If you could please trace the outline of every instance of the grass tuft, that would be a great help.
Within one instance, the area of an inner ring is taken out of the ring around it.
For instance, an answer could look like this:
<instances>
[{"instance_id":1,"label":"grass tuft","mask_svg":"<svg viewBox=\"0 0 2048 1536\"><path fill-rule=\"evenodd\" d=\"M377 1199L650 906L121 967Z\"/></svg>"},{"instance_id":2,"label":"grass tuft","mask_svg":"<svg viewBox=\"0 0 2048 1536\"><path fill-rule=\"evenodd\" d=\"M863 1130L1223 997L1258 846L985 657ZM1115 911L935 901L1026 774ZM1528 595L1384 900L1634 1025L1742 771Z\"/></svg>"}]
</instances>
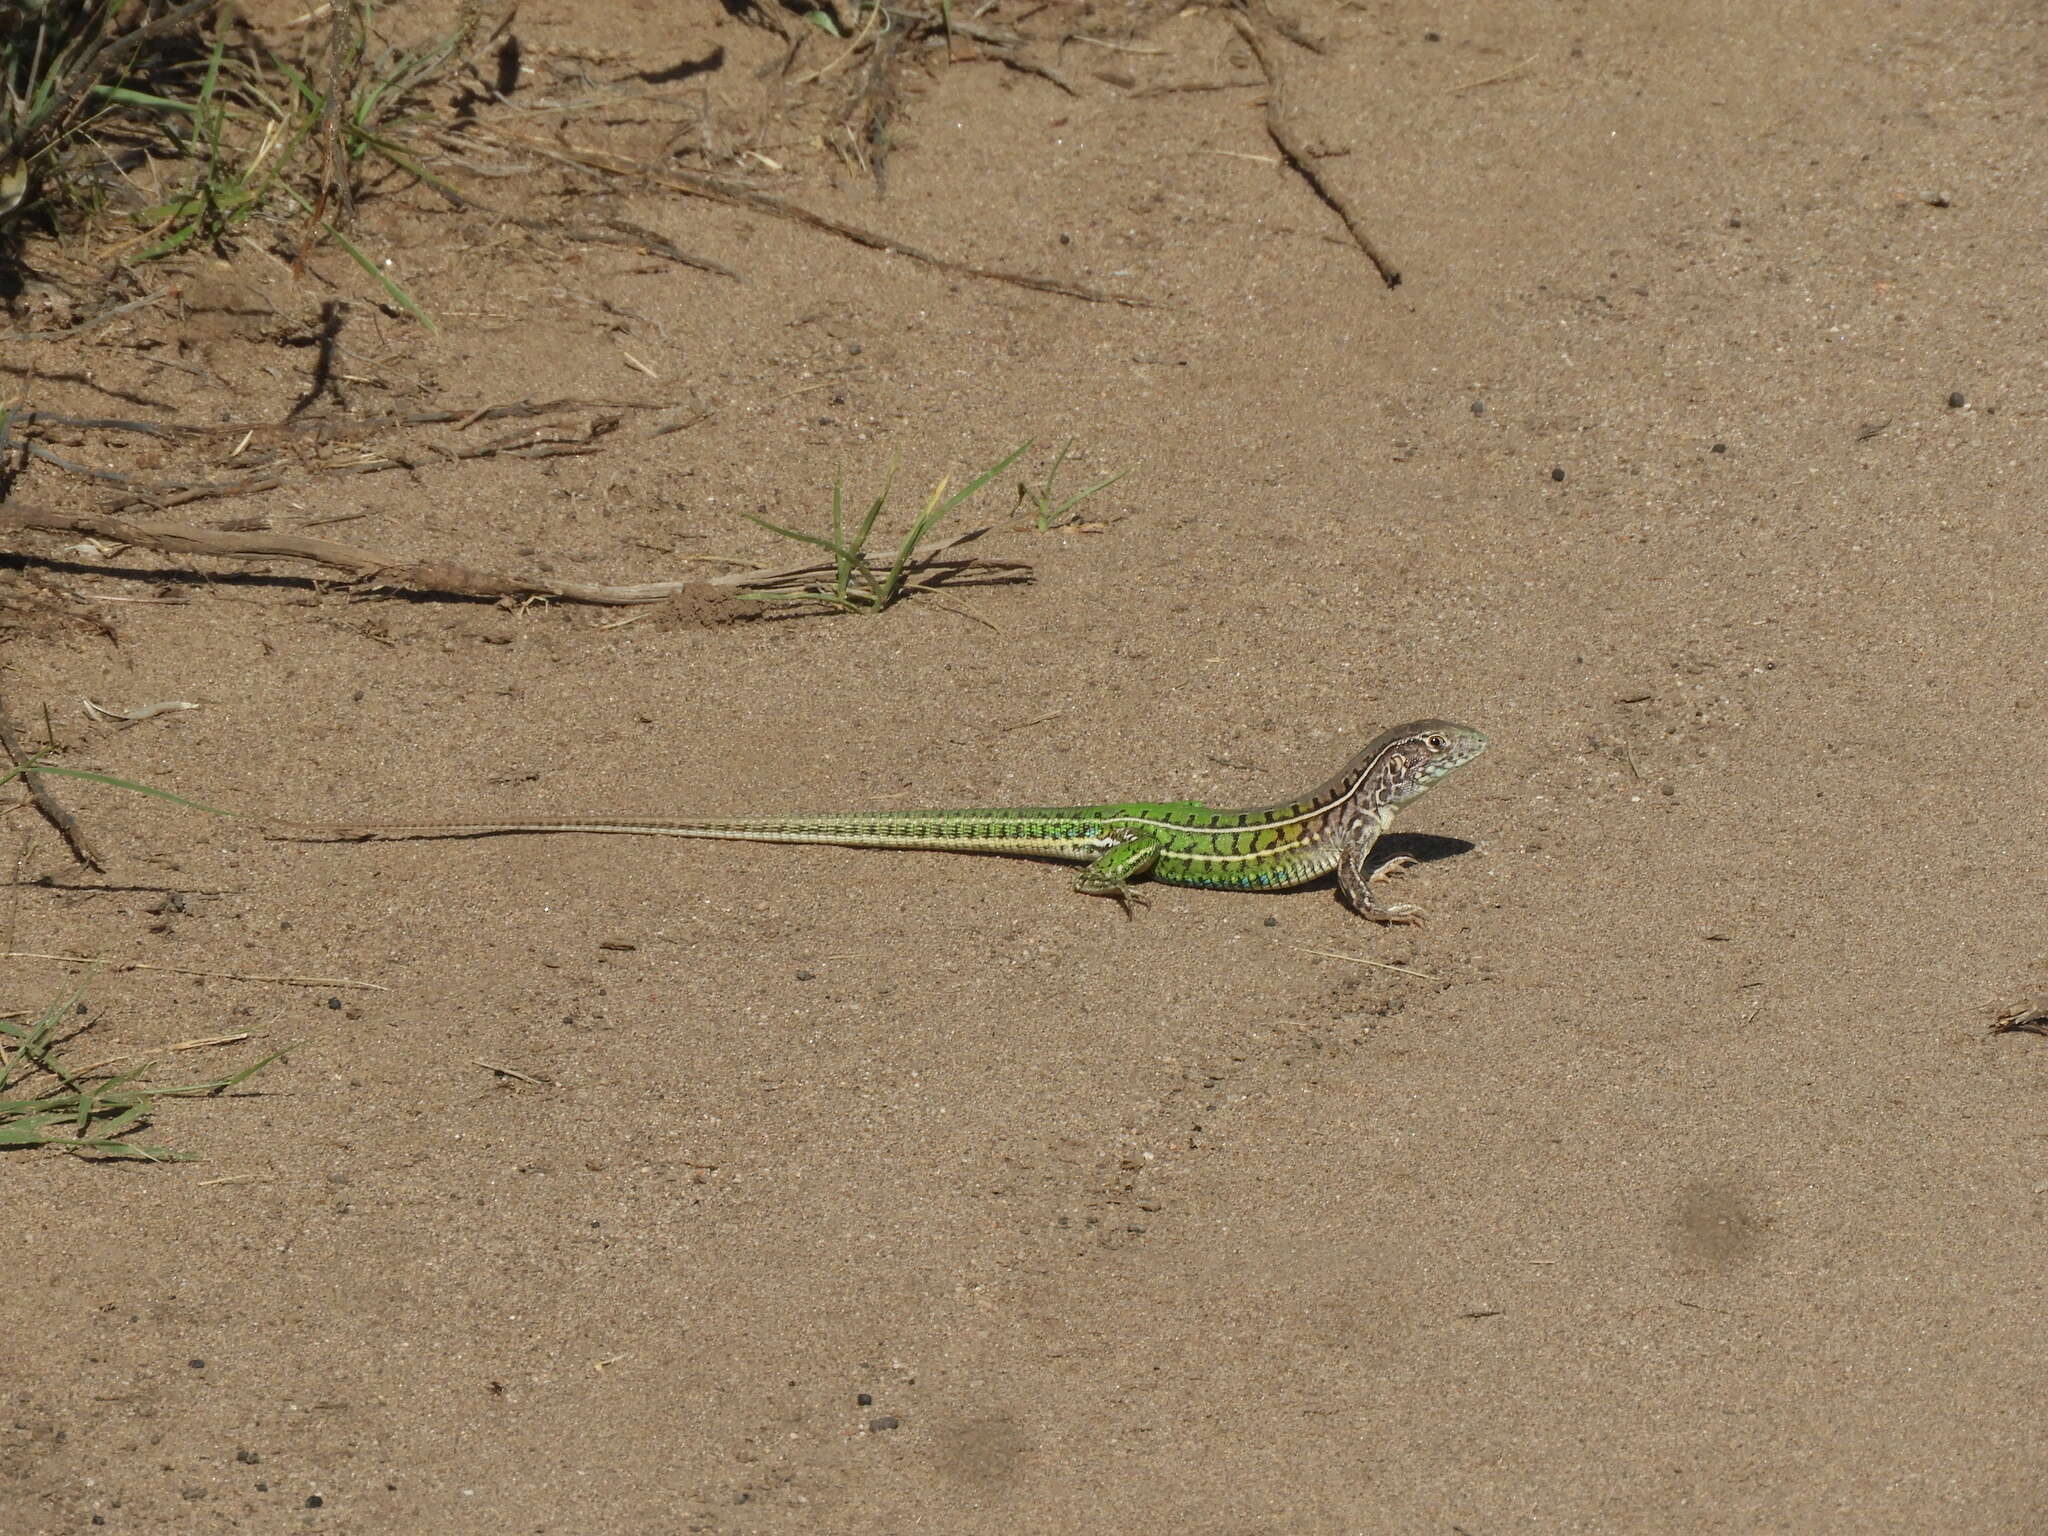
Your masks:
<instances>
[{"instance_id":1,"label":"grass tuft","mask_svg":"<svg viewBox=\"0 0 2048 1536\"><path fill-rule=\"evenodd\" d=\"M73 1068L57 1052L77 1031L64 1035L64 1025L81 1007L82 987L56 999L25 1024L0 1018L0 1151L39 1147L55 1148L87 1158L162 1161L185 1160L191 1155L135 1140L135 1133L147 1129L164 1099L215 1096L239 1086L296 1047L285 1046L225 1076L194 1083L159 1085L142 1082L153 1064L148 1062L124 1072L109 1075L96 1068Z\"/></svg>"},{"instance_id":2,"label":"grass tuft","mask_svg":"<svg viewBox=\"0 0 2048 1536\"><path fill-rule=\"evenodd\" d=\"M1054 488L1057 475L1072 449L1074 440L1070 437L1055 455L1040 485L1035 488L1027 482L1019 482L1019 502L1032 508L1035 529L1040 532L1046 532L1070 520L1070 515L1079 504L1112 485L1130 472L1128 468L1109 475L1063 500L1058 499Z\"/></svg>"},{"instance_id":3,"label":"grass tuft","mask_svg":"<svg viewBox=\"0 0 2048 1536\"><path fill-rule=\"evenodd\" d=\"M455 74L491 27L481 3L464 3L453 30L412 51L372 46L377 7L369 0L327 6L324 38L308 28L298 61L277 55L220 0L82 0L0 0L0 236L34 225L51 230L125 211L141 229L113 253L145 262L195 248L224 255L235 237L268 229L273 243L294 260L322 241L332 242L379 282L394 307L426 323L422 307L342 231L361 186L391 171L461 201L429 172L406 143L425 91Z\"/></svg>"},{"instance_id":4,"label":"grass tuft","mask_svg":"<svg viewBox=\"0 0 2048 1536\"><path fill-rule=\"evenodd\" d=\"M886 506L897 468L893 460L884 484L850 534L845 521L843 477L834 479L828 532L818 535L779 525L748 512L741 515L779 536L824 550L832 557L835 572L831 582L788 591L744 589L737 595L759 601L820 603L844 612L880 613L906 591L905 579L921 547L949 513L984 488L1032 446L1028 440L949 495L945 478L933 488L924 506L902 536L887 567L879 570L868 554L867 543Z\"/></svg>"}]
</instances>

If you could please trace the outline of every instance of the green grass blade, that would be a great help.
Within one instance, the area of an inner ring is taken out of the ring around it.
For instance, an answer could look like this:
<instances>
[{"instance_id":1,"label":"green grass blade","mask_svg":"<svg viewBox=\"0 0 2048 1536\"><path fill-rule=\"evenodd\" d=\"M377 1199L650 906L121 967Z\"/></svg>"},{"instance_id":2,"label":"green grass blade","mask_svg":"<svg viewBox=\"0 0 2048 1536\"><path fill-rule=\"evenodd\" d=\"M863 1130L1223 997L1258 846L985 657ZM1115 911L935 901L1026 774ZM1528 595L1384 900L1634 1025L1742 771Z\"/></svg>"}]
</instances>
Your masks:
<instances>
[{"instance_id":1,"label":"green grass blade","mask_svg":"<svg viewBox=\"0 0 2048 1536\"><path fill-rule=\"evenodd\" d=\"M1052 508L1048 517L1041 525L1041 531L1057 522L1079 504L1123 478L1130 472L1130 468L1126 468L1103 478Z\"/></svg>"},{"instance_id":2,"label":"green grass blade","mask_svg":"<svg viewBox=\"0 0 2048 1536\"><path fill-rule=\"evenodd\" d=\"M970 481L941 504L932 519L933 526L948 512L970 498L1011 465L1032 446L1032 440L1027 440L1003 458Z\"/></svg>"},{"instance_id":3,"label":"green grass blade","mask_svg":"<svg viewBox=\"0 0 2048 1536\"><path fill-rule=\"evenodd\" d=\"M431 332L439 334L439 328L404 288L376 265L367 255L330 223L322 225L324 232L385 289L394 303L411 315Z\"/></svg>"},{"instance_id":4,"label":"green grass blade","mask_svg":"<svg viewBox=\"0 0 2048 1536\"><path fill-rule=\"evenodd\" d=\"M102 1118L92 1119L88 1123L96 1139L118 1137L140 1126L147 1119L148 1107L146 1103L130 1103L119 1113ZM88 1127L82 1124L81 1132Z\"/></svg>"},{"instance_id":5,"label":"green grass blade","mask_svg":"<svg viewBox=\"0 0 2048 1536\"><path fill-rule=\"evenodd\" d=\"M837 555L841 546L828 538L780 526L756 515L742 511L739 515L783 537L815 546Z\"/></svg>"},{"instance_id":6,"label":"green grass blade","mask_svg":"<svg viewBox=\"0 0 2048 1536\"><path fill-rule=\"evenodd\" d=\"M32 758L26 765L11 766L0 772L0 786L30 771L40 774L58 775L119 788L184 806L207 814L240 820L251 819L242 814L208 806L162 789L102 773L50 764Z\"/></svg>"},{"instance_id":7,"label":"green grass blade","mask_svg":"<svg viewBox=\"0 0 2048 1536\"><path fill-rule=\"evenodd\" d=\"M900 463L900 458L893 456L881 491L870 505L852 545L856 552L863 550L875 524L881 513L893 488L893 482Z\"/></svg>"},{"instance_id":8,"label":"green grass blade","mask_svg":"<svg viewBox=\"0 0 2048 1536\"><path fill-rule=\"evenodd\" d=\"M201 109L198 103L149 94L122 87L95 86L90 94L111 105L178 114L190 118L196 118Z\"/></svg>"},{"instance_id":9,"label":"green grass blade","mask_svg":"<svg viewBox=\"0 0 2048 1536\"><path fill-rule=\"evenodd\" d=\"M146 1091L151 1098L176 1097L196 1097L214 1094L238 1086L273 1063L283 1059L301 1046L302 1042L293 1042L278 1048L262 1058L227 1076L199 1083L170 1087L151 1086Z\"/></svg>"}]
</instances>

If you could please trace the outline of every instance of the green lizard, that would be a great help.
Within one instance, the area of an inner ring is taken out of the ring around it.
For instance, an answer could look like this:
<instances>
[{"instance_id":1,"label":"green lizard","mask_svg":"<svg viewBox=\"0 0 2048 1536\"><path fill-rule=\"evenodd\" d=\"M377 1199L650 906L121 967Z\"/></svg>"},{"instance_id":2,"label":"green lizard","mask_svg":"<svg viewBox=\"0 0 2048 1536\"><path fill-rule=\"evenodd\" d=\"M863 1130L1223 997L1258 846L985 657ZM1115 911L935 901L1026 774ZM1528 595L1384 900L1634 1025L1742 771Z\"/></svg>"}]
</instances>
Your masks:
<instances>
[{"instance_id":1,"label":"green lizard","mask_svg":"<svg viewBox=\"0 0 2048 1536\"><path fill-rule=\"evenodd\" d=\"M1422 913L1414 906L1380 903L1371 884L1415 861L1403 857L1369 872L1368 855L1398 810L1483 751L1488 739L1472 727L1426 719L1386 731L1357 754L1331 779L1298 800L1244 810L1219 810L1191 801L676 820L617 817L551 817L511 820L352 824L271 823L289 837L406 838L550 832L629 833L701 838L1018 855L1085 863L1074 885L1081 893L1141 901L1130 887L1140 879L1212 889L1275 890L1301 885L1335 869L1343 894L1361 915L1382 923L1415 922Z\"/></svg>"}]
</instances>

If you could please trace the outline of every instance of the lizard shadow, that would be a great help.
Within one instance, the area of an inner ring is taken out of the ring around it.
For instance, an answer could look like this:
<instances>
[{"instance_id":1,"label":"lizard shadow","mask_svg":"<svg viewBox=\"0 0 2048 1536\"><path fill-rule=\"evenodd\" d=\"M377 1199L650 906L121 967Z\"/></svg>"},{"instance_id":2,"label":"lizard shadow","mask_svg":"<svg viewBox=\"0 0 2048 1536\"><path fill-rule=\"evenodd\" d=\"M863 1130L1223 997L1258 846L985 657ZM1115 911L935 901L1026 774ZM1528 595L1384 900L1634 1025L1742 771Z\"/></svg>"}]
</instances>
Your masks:
<instances>
[{"instance_id":1,"label":"lizard shadow","mask_svg":"<svg viewBox=\"0 0 2048 1536\"><path fill-rule=\"evenodd\" d=\"M1406 858L1419 867L1475 851L1478 845L1465 839L1423 833L1386 833L1372 847L1371 869L1375 871L1399 859ZM1326 890L1338 884L1336 875L1332 873L1298 888L1299 892Z\"/></svg>"},{"instance_id":2,"label":"lizard shadow","mask_svg":"<svg viewBox=\"0 0 2048 1536\"><path fill-rule=\"evenodd\" d=\"M1469 840L1433 834L1391 832L1382 836L1373 846L1373 863L1377 865L1404 856L1413 859L1419 864L1428 864L1476 851L1477 845Z\"/></svg>"},{"instance_id":3,"label":"lizard shadow","mask_svg":"<svg viewBox=\"0 0 2048 1536\"><path fill-rule=\"evenodd\" d=\"M1478 845L1467 840L1434 834L1389 832L1378 839L1372 848L1370 864L1373 871L1402 858L1410 859L1418 866L1424 866L1473 852ZM1327 888L1337 882L1333 873L1316 881L1304 889Z\"/></svg>"}]
</instances>

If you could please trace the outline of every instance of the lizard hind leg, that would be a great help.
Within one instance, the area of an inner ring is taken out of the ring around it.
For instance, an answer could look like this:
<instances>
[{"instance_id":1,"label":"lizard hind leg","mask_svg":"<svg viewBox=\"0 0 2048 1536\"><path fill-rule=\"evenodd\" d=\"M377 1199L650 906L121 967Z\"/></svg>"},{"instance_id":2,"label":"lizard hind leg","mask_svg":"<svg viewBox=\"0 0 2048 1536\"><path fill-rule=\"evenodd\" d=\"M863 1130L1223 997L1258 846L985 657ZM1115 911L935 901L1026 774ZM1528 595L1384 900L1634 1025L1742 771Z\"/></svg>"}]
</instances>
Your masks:
<instances>
[{"instance_id":1,"label":"lizard hind leg","mask_svg":"<svg viewBox=\"0 0 2048 1536\"><path fill-rule=\"evenodd\" d=\"M1143 878L1157 862L1161 851L1160 846L1149 838L1138 837L1117 845L1087 865L1075 879L1075 889L1082 894L1115 897L1128 918L1133 904L1147 905L1146 898L1132 889L1133 882Z\"/></svg>"}]
</instances>

